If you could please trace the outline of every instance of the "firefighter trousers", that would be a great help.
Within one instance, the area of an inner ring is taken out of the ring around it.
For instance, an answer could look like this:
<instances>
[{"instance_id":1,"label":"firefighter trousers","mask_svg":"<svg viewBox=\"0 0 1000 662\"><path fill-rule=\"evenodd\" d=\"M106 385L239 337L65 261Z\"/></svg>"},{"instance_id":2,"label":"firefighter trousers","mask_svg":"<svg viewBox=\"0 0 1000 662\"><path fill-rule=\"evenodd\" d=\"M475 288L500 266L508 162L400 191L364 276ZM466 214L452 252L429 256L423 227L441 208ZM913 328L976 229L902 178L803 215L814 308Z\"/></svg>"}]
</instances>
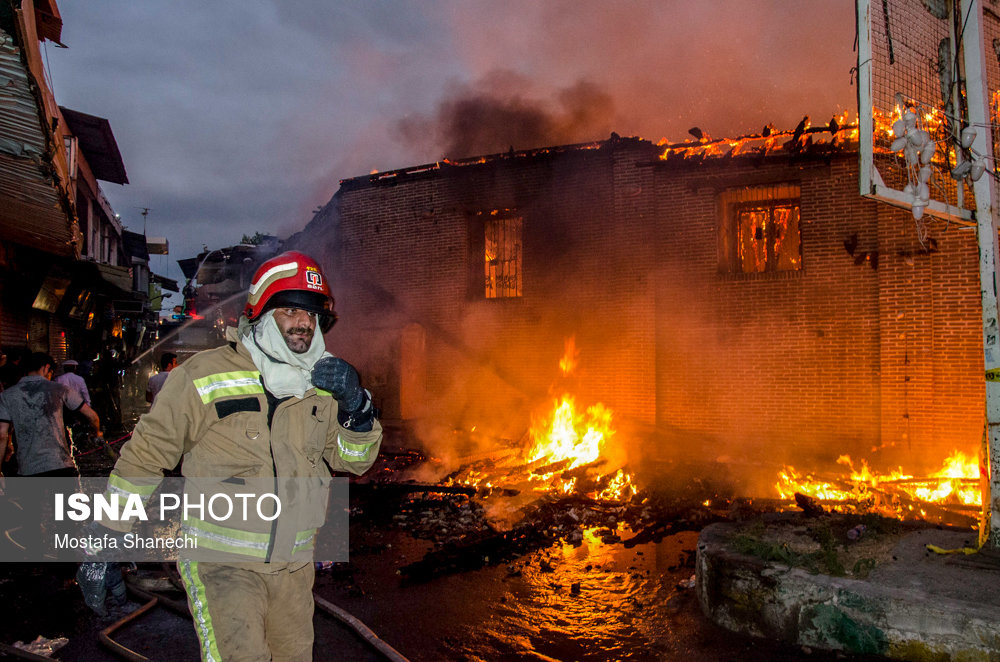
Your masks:
<instances>
[{"instance_id":1,"label":"firefighter trousers","mask_svg":"<svg viewBox=\"0 0 1000 662\"><path fill-rule=\"evenodd\" d=\"M283 570L273 574L263 573L223 564L178 561L178 569L185 587L203 662L305 662L312 661L314 604L312 591L315 573L312 562L294 571Z\"/></svg>"}]
</instances>

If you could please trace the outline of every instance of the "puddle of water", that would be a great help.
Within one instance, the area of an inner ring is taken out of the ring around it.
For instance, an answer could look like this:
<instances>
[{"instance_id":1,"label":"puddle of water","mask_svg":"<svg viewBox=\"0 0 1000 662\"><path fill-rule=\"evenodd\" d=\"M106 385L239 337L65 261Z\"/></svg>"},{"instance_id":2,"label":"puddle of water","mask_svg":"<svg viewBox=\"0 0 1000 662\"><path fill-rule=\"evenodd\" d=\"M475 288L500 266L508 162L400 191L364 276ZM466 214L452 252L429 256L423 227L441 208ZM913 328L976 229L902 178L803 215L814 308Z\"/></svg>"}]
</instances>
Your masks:
<instances>
[{"instance_id":1,"label":"puddle of water","mask_svg":"<svg viewBox=\"0 0 1000 662\"><path fill-rule=\"evenodd\" d=\"M671 609L671 600L684 590L677 587L677 578L694 571L684 567L697 542L697 533L686 532L666 539L660 544L651 543L627 549L620 544L604 544L593 529L587 529L579 546L562 543L513 566L515 575L508 580L509 590L486 623L467 625L464 643L453 651L456 655L487 660L498 659L497 655L534 654L561 660L658 660Z\"/></svg>"},{"instance_id":2,"label":"puddle of water","mask_svg":"<svg viewBox=\"0 0 1000 662\"><path fill-rule=\"evenodd\" d=\"M350 611L414 662L449 660L660 660L664 642L672 639L670 617L677 612L678 599L697 610L692 589L678 588L678 582L690 577L694 570L685 563L697 543L697 533L688 532L626 550L622 544L604 544L593 530L588 530L579 546L561 543L527 555L509 563L437 577L425 583L401 586L396 569L422 557L433 546L402 533L352 527L351 589L321 576L317 584L319 592Z\"/></svg>"}]
</instances>

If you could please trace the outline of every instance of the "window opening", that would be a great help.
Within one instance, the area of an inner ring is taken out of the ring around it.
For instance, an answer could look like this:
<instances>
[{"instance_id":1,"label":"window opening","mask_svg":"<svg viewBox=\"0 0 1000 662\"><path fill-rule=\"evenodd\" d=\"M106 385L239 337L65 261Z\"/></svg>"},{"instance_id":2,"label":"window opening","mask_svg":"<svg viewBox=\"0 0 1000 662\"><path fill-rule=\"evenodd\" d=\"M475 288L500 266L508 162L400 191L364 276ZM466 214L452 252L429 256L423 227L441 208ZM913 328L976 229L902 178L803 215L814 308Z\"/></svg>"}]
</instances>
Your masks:
<instances>
[{"instance_id":1,"label":"window opening","mask_svg":"<svg viewBox=\"0 0 1000 662\"><path fill-rule=\"evenodd\" d=\"M484 222L484 237L485 297L489 299L519 297L523 295L522 285L523 259L522 243L523 239L523 218L519 216L505 216L494 210Z\"/></svg>"},{"instance_id":2,"label":"window opening","mask_svg":"<svg viewBox=\"0 0 1000 662\"><path fill-rule=\"evenodd\" d=\"M749 274L782 271L794 271L802 269L802 250L800 224L800 188L796 185L784 184L727 191L722 194L722 208L721 267L727 272Z\"/></svg>"}]
</instances>

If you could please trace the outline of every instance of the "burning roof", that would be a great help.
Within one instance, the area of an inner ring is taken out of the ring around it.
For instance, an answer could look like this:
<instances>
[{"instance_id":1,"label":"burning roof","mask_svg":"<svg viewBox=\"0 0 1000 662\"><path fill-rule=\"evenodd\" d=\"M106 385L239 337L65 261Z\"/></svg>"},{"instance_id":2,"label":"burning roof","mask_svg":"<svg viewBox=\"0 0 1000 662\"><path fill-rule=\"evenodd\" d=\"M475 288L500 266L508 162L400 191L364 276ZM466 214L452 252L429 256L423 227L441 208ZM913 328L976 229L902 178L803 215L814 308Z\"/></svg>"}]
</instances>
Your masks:
<instances>
[{"instance_id":1,"label":"burning roof","mask_svg":"<svg viewBox=\"0 0 1000 662\"><path fill-rule=\"evenodd\" d=\"M614 133L606 140L547 147L498 153L463 159L443 159L439 161L382 172L374 171L368 175L340 180L341 186L351 188L368 184L385 184L405 178L421 176L453 168L500 163L603 149L616 146L625 145L648 151L650 162L693 163L709 160L745 158L752 159L801 156L810 157L835 153L850 154L857 150L858 124L848 124L847 113L818 126L811 126L807 115L794 129L776 130L769 124L758 134L749 134L733 138L714 139L703 131L692 129L692 136L701 136L694 141L670 142L664 139L654 143L639 137L622 137Z\"/></svg>"},{"instance_id":2,"label":"burning roof","mask_svg":"<svg viewBox=\"0 0 1000 662\"><path fill-rule=\"evenodd\" d=\"M662 141L658 144L664 148L659 158L668 162L696 162L711 159L755 158L802 155L818 155L832 153L849 153L857 150L858 124L848 125L846 113L840 117L833 117L828 124L812 127L807 116L792 130L775 131L771 125L765 126L760 133L715 140L703 134L701 139L679 143L669 143Z\"/></svg>"}]
</instances>

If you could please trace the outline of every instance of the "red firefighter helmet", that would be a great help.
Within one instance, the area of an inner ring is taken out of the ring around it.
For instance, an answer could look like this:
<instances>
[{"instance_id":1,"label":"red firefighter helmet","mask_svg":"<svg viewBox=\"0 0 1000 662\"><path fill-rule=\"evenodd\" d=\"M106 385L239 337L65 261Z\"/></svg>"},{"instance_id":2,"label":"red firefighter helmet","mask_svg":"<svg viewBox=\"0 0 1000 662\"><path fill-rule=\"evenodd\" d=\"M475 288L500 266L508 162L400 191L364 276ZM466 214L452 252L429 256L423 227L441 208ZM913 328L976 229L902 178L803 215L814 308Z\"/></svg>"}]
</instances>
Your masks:
<instances>
[{"instance_id":1,"label":"red firefighter helmet","mask_svg":"<svg viewBox=\"0 0 1000 662\"><path fill-rule=\"evenodd\" d=\"M256 322L268 310L281 307L299 308L317 314L319 328L325 333L336 320L334 301L326 279L317 262L301 252L288 251L263 262L254 274L249 290L244 314L251 323Z\"/></svg>"}]
</instances>

